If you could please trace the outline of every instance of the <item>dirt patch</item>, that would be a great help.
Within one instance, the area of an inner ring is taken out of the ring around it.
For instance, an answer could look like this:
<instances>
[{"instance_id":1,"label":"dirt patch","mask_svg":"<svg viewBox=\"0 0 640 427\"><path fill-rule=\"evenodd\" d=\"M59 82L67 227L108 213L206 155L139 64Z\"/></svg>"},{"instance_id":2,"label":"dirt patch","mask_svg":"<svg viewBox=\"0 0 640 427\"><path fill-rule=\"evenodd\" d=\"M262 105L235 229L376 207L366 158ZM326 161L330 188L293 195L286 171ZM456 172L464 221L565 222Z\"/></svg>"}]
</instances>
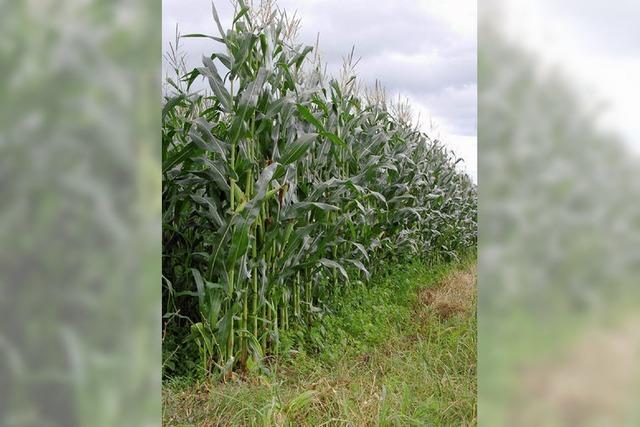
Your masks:
<instances>
[{"instance_id":1,"label":"dirt patch","mask_svg":"<svg viewBox=\"0 0 640 427\"><path fill-rule=\"evenodd\" d=\"M521 380L521 390L515 397L511 419L521 426L534 426L553 424L572 426L601 425L623 425L629 409L634 407L635 390L640 373L637 367L637 362L640 357L640 318L630 319L615 328L605 328L594 330L560 356L535 366L523 369Z\"/></svg>"},{"instance_id":2,"label":"dirt patch","mask_svg":"<svg viewBox=\"0 0 640 427\"><path fill-rule=\"evenodd\" d=\"M419 294L418 300L421 305L431 307L434 313L441 319L445 320L456 315L469 313L473 308L476 298L476 266L473 265L464 270L459 270L449 275L434 287L422 290Z\"/></svg>"}]
</instances>

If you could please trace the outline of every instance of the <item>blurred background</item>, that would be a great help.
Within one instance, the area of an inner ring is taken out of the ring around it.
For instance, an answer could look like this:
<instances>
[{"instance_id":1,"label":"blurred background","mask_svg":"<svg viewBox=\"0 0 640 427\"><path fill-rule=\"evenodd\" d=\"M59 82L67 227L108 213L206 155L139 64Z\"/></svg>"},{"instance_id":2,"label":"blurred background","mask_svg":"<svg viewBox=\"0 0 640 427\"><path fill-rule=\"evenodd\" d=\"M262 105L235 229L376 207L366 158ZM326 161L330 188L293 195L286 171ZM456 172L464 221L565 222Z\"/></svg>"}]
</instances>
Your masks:
<instances>
[{"instance_id":1,"label":"blurred background","mask_svg":"<svg viewBox=\"0 0 640 427\"><path fill-rule=\"evenodd\" d=\"M631 426L640 424L640 408L637 404L640 387L640 322L638 278L640 267L640 182L638 178L640 131L637 117L640 86L637 81L640 64L637 21L640 3L628 1L517 1L480 0L478 52L480 245L479 256L479 423L485 426Z\"/></svg>"},{"instance_id":2,"label":"blurred background","mask_svg":"<svg viewBox=\"0 0 640 427\"><path fill-rule=\"evenodd\" d=\"M160 62L161 58L160 3L151 1L73 0L0 0L0 426L148 426L160 424L160 194Z\"/></svg>"}]
</instances>

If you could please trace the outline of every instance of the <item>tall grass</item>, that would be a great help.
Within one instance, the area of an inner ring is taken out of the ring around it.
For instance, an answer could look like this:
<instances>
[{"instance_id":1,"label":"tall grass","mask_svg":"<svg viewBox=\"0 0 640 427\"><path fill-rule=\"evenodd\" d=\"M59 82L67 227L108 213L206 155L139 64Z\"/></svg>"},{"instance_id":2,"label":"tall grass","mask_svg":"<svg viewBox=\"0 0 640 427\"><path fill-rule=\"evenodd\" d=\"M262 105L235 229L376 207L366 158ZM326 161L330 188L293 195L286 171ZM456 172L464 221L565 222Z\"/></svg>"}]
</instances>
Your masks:
<instances>
[{"instance_id":1,"label":"tall grass","mask_svg":"<svg viewBox=\"0 0 640 427\"><path fill-rule=\"evenodd\" d=\"M366 283L378 263L403 257L450 258L476 244L476 187L467 176L456 170L454 157L441 145L411 125L405 106L390 106L379 86L368 92L359 87L350 56L339 79L327 78L314 48L297 44L294 37L297 22L267 6L253 10L240 1L231 28L225 31L214 8L213 14L219 35L187 35L182 37L208 37L221 46L219 50L202 58L202 67L183 73L177 48L168 54L180 78L167 80L163 118L163 310L172 345L196 342L200 355L199 367L205 372L228 375L233 368L254 369L269 354L277 353L280 332L309 326L326 308L324 301L356 283ZM193 91L194 82L205 78L211 93ZM165 367L170 365L171 352L166 352Z\"/></svg>"}]
</instances>

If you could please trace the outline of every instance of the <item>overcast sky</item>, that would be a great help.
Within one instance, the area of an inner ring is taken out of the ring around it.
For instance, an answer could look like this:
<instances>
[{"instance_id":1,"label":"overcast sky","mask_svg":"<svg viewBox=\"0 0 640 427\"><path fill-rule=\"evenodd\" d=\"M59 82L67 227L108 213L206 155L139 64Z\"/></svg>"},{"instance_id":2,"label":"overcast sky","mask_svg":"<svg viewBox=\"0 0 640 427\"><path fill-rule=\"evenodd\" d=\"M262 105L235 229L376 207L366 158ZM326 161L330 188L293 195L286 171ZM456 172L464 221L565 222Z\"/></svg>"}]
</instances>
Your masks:
<instances>
[{"instance_id":1,"label":"overcast sky","mask_svg":"<svg viewBox=\"0 0 640 427\"><path fill-rule=\"evenodd\" d=\"M551 67L560 67L581 95L584 104L601 106L599 113L600 124L618 133L631 148L640 154L640 85L638 81L640 74L640 2L636 0L614 0L604 3L599 0L540 0L536 1L522 0L501 0L502 5L506 7L505 29L514 42L536 51L539 59Z\"/></svg>"},{"instance_id":2,"label":"overcast sky","mask_svg":"<svg viewBox=\"0 0 640 427\"><path fill-rule=\"evenodd\" d=\"M369 84L379 79L392 96L401 95L409 99L415 112L420 114L422 127L428 134L438 137L463 158L467 172L477 180L477 61L476 50L477 9L475 0L279 0L278 5L289 12L296 11L302 22L299 37L300 41L312 45L320 33L320 51L330 70L336 71L344 58L355 45L355 56L361 58L356 71ZM201 33L218 35L210 10L211 0L163 0L163 48L166 53L169 42L174 40L176 23L182 33ZM215 42L196 39L184 39L182 45L191 66L198 65L202 54L212 51ZM214 0L224 27L230 27L233 10L229 0ZM436 131L431 130L430 122L436 124Z\"/></svg>"}]
</instances>

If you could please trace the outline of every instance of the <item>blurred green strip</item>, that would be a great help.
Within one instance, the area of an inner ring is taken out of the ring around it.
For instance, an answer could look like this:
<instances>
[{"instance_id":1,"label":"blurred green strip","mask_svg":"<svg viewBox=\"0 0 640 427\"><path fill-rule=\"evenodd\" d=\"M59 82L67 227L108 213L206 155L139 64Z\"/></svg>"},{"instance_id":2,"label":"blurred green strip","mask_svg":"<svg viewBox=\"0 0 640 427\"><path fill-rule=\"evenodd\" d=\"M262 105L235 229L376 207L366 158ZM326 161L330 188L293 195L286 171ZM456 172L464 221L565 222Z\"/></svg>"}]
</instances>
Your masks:
<instances>
[{"instance_id":1,"label":"blurred green strip","mask_svg":"<svg viewBox=\"0 0 640 427\"><path fill-rule=\"evenodd\" d=\"M160 359L159 312L161 182L159 141L160 137L160 2L62 1L0 0L0 213L0 426L129 426L158 425L160 418Z\"/></svg>"}]
</instances>

